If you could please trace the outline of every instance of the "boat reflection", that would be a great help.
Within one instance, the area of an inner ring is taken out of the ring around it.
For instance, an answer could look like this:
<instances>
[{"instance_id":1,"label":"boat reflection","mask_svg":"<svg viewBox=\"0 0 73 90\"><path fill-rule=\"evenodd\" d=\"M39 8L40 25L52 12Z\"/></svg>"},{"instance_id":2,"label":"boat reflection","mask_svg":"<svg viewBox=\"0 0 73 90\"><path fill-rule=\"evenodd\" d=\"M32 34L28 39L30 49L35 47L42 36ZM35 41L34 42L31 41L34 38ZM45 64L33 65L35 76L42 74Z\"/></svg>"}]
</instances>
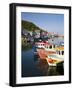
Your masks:
<instances>
[{"instance_id":1,"label":"boat reflection","mask_svg":"<svg viewBox=\"0 0 73 90\"><path fill-rule=\"evenodd\" d=\"M36 60L35 64L36 63L37 69L39 69L39 70L42 73L43 76L55 76L56 75L57 76L57 75L64 75L64 68L63 68L63 63L59 63L57 66L49 66L46 60L45 60L44 59L42 60L40 58L38 58L38 56L34 56L35 59L34 60ZM37 59L38 58L38 59Z\"/></svg>"}]
</instances>

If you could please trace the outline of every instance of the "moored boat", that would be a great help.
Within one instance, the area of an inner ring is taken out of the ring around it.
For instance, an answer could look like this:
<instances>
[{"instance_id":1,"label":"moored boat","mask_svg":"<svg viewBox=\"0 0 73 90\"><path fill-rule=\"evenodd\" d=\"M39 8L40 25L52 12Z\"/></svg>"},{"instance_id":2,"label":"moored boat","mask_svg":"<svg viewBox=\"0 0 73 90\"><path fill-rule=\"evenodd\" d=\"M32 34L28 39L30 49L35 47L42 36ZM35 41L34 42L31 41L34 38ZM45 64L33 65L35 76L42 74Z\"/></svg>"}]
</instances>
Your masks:
<instances>
[{"instance_id":1,"label":"moored boat","mask_svg":"<svg viewBox=\"0 0 73 90\"><path fill-rule=\"evenodd\" d=\"M48 55L48 57L46 59L47 61L50 66L57 66L58 63L64 62L64 47L62 46L58 47L56 49L56 54L52 54Z\"/></svg>"}]
</instances>

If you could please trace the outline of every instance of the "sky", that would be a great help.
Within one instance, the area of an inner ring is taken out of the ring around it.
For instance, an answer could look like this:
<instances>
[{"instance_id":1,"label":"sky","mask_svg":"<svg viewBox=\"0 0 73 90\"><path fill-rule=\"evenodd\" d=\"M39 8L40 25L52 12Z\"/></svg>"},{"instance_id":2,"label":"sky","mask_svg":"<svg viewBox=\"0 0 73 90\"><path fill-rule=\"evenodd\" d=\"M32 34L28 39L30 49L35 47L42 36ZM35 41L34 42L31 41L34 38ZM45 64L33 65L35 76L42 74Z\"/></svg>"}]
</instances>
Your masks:
<instances>
[{"instance_id":1,"label":"sky","mask_svg":"<svg viewBox=\"0 0 73 90\"><path fill-rule=\"evenodd\" d=\"M42 13L36 13L26 12L22 12L21 15L21 20L24 20L32 22L36 25L42 29L43 29L49 32L55 32L59 34L64 34L64 14L56 14Z\"/></svg>"}]
</instances>

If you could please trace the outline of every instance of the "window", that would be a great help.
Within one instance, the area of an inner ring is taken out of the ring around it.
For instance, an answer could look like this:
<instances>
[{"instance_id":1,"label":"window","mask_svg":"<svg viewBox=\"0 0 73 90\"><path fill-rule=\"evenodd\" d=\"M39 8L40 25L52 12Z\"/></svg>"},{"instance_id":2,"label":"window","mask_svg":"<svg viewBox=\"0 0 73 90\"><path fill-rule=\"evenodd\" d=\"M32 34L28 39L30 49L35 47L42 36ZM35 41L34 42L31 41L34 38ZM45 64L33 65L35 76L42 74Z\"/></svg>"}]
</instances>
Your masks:
<instances>
[{"instance_id":1,"label":"window","mask_svg":"<svg viewBox=\"0 0 73 90\"><path fill-rule=\"evenodd\" d=\"M48 47L51 49L52 47L52 45Z\"/></svg>"},{"instance_id":2,"label":"window","mask_svg":"<svg viewBox=\"0 0 73 90\"><path fill-rule=\"evenodd\" d=\"M60 52L59 50L59 54L60 56Z\"/></svg>"},{"instance_id":3,"label":"window","mask_svg":"<svg viewBox=\"0 0 73 90\"><path fill-rule=\"evenodd\" d=\"M64 55L64 51L62 51L62 55Z\"/></svg>"},{"instance_id":4,"label":"window","mask_svg":"<svg viewBox=\"0 0 73 90\"><path fill-rule=\"evenodd\" d=\"M54 47L55 49L55 44Z\"/></svg>"}]
</instances>

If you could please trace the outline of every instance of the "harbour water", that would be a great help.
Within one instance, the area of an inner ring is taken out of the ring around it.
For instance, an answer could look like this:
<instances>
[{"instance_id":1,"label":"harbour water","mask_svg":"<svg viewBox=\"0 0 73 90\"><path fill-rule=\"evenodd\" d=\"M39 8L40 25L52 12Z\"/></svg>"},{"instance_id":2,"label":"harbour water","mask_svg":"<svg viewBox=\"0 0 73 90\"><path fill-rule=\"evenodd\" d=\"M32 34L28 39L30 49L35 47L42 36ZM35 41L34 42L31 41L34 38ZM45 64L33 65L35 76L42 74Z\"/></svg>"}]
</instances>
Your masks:
<instances>
[{"instance_id":1,"label":"harbour water","mask_svg":"<svg viewBox=\"0 0 73 90\"><path fill-rule=\"evenodd\" d=\"M49 66L46 60L41 60L38 56L34 54L34 45L33 47L25 51L26 50L22 50L22 58L21 56L22 60L21 65L22 63L21 67L22 65L22 72L21 73L22 77L32 77L45 76L53 76L64 75L64 69L62 64L58 66ZM57 38L53 39L53 42L54 40L57 44L59 41L63 41L63 39L55 39Z\"/></svg>"}]
</instances>

